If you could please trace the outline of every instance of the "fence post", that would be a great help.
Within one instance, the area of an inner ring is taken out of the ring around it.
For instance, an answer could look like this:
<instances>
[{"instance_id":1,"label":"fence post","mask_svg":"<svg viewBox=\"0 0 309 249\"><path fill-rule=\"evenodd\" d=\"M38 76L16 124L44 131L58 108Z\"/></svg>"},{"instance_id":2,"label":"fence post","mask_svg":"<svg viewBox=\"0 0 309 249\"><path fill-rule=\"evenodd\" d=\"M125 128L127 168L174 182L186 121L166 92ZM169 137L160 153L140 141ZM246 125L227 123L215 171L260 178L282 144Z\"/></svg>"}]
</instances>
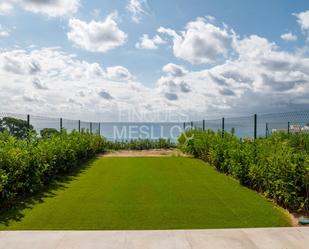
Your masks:
<instances>
[{"instance_id":1,"label":"fence post","mask_svg":"<svg viewBox=\"0 0 309 249\"><path fill-rule=\"evenodd\" d=\"M100 125L100 121L99 124L98 134L101 135L101 131L100 130L101 126Z\"/></svg>"},{"instance_id":2,"label":"fence post","mask_svg":"<svg viewBox=\"0 0 309 249\"><path fill-rule=\"evenodd\" d=\"M90 122L90 132L92 135L92 122Z\"/></svg>"},{"instance_id":3,"label":"fence post","mask_svg":"<svg viewBox=\"0 0 309 249\"><path fill-rule=\"evenodd\" d=\"M205 120L203 120L203 131L205 131Z\"/></svg>"},{"instance_id":4,"label":"fence post","mask_svg":"<svg viewBox=\"0 0 309 249\"><path fill-rule=\"evenodd\" d=\"M30 116L28 113L27 118L27 135L29 138L30 133L29 135L30 131Z\"/></svg>"},{"instance_id":5,"label":"fence post","mask_svg":"<svg viewBox=\"0 0 309 249\"><path fill-rule=\"evenodd\" d=\"M183 126L183 130L187 129L186 128L186 123L184 121Z\"/></svg>"},{"instance_id":6,"label":"fence post","mask_svg":"<svg viewBox=\"0 0 309 249\"><path fill-rule=\"evenodd\" d=\"M290 122L288 122L288 128L287 133L290 134Z\"/></svg>"},{"instance_id":7,"label":"fence post","mask_svg":"<svg viewBox=\"0 0 309 249\"><path fill-rule=\"evenodd\" d=\"M81 122L82 121L78 120L78 130L80 134L81 128Z\"/></svg>"},{"instance_id":8,"label":"fence post","mask_svg":"<svg viewBox=\"0 0 309 249\"><path fill-rule=\"evenodd\" d=\"M222 137L224 137L225 127L225 119L223 116L222 121Z\"/></svg>"},{"instance_id":9,"label":"fence post","mask_svg":"<svg viewBox=\"0 0 309 249\"><path fill-rule=\"evenodd\" d=\"M254 140L257 139L257 114L254 114Z\"/></svg>"},{"instance_id":10,"label":"fence post","mask_svg":"<svg viewBox=\"0 0 309 249\"><path fill-rule=\"evenodd\" d=\"M266 127L265 134L266 138L267 138L269 133L268 128L268 123L266 121L266 125L265 129Z\"/></svg>"},{"instance_id":11,"label":"fence post","mask_svg":"<svg viewBox=\"0 0 309 249\"><path fill-rule=\"evenodd\" d=\"M190 129L193 129L193 121L191 121L191 125L190 123L191 126Z\"/></svg>"},{"instance_id":12,"label":"fence post","mask_svg":"<svg viewBox=\"0 0 309 249\"><path fill-rule=\"evenodd\" d=\"M60 119L60 133L62 131L63 127L63 121L61 117Z\"/></svg>"}]
</instances>

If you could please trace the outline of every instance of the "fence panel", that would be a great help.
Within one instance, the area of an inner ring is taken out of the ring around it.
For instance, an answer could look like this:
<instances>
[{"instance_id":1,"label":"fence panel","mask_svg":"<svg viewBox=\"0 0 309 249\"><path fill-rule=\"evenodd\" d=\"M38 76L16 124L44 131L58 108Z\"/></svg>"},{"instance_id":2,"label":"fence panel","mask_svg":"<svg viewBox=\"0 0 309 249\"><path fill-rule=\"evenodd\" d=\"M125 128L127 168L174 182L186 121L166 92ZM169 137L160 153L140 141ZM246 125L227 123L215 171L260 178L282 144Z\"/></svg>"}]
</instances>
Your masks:
<instances>
[{"instance_id":1,"label":"fence panel","mask_svg":"<svg viewBox=\"0 0 309 249\"><path fill-rule=\"evenodd\" d=\"M208 129L214 130L212 131L218 131L222 130L222 119L208 120L206 118L205 123L205 127L206 131Z\"/></svg>"},{"instance_id":2,"label":"fence panel","mask_svg":"<svg viewBox=\"0 0 309 249\"><path fill-rule=\"evenodd\" d=\"M30 124L33 126L35 131L39 134L40 134L40 131L45 128L52 128L57 130L60 131L60 119L56 118L49 118L38 116L30 115Z\"/></svg>"},{"instance_id":3,"label":"fence panel","mask_svg":"<svg viewBox=\"0 0 309 249\"><path fill-rule=\"evenodd\" d=\"M83 130L91 132L90 131L90 122L81 121L80 124L80 129Z\"/></svg>"},{"instance_id":4,"label":"fence panel","mask_svg":"<svg viewBox=\"0 0 309 249\"><path fill-rule=\"evenodd\" d=\"M274 132L297 133L309 133L309 111L302 111L298 112L279 113L271 114L264 114L259 116L260 121L263 125L264 126L263 130L265 135L268 133L269 135Z\"/></svg>"},{"instance_id":5,"label":"fence panel","mask_svg":"<svg viewBox=\"0 0 309 249\"><path fill-rule=\"evenodd\" d=\"M222 131L223 118L211 120L201 120L182 123L123 123L111 122L107 123L89 122L75 120L43 117L34 115L30 115L30 123L38 134L45 128L53 128L60 131L61 127L69 132L76 130L83 130L94 133L100 134L110 140L126 140L142 138L143 139L152 139L167 138L176 141L178 136L186 129L210 129L216 131ZM309 133L309 111L300 111L298 112L292 112L268 114L257 114L256 133L257 137L263 137L275 132L284 132L292 134L299 133ZM224 118L224 129L227 133L233 131L235 135L241 138L254 138L255 134L254 123L254 115L239 117L230 117ZM27 114L0 113L0 120L4 117L11 117L27 121Z\"/></svg>"},{"instance_id":6,"label":"fence panel","mask_svg":"<svg viewBox=\"0 0 309 249\"><path fill-rule=\"evenodd\" d=\"M251 116L247 116L234 118L225 118L225 131L230 132L232 132L233 131L235 135L242 138L249 137L253 137L254 135L254 117L252 114Z\"/></svg>"},{"instance_id":7,"label":"fence panel","mask_svg":"<svg viewBox=\"0 0 309 249\"><path fill-rule=\"evenodd\" d=\"M91 132L94 134L99 134L99 128L100 126L98 122L92 122L91 125L92 127Z\"/></svg>"},{"instance_id":8,"label":"fence panel","mask_svg":"<svg viewBox=\"0 0 309 249\"><path fill-rule=\"evenodd\" d=\"M62 128L69 132L72 132L74 130L78 131L79 127L78 120L63 119L62 122Z\"/></svg>"}]
</instances>

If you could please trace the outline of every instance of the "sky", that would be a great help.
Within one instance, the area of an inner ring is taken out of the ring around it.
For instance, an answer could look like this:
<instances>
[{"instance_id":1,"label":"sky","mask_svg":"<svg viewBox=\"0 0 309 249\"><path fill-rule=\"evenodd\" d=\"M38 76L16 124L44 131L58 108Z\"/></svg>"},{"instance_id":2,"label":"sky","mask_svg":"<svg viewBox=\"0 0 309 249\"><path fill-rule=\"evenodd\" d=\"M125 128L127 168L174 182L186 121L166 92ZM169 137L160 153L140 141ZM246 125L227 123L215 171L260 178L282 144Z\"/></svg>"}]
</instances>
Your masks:
<instances>
[{"instance_id":1,"label":"sky","mask_svg":"<svg viewBox=\"0 0 309 249\"><path fill-rule=\"evenodd\" d=\"M309 109L309 0L262 0L258 1L238 0L175 0L171 1L151 0L0 0L0 112L23 113L54 117L62 117L95 121L180 121L251 115L255 113L289 112Z\"/></svg>"}]
</instances>

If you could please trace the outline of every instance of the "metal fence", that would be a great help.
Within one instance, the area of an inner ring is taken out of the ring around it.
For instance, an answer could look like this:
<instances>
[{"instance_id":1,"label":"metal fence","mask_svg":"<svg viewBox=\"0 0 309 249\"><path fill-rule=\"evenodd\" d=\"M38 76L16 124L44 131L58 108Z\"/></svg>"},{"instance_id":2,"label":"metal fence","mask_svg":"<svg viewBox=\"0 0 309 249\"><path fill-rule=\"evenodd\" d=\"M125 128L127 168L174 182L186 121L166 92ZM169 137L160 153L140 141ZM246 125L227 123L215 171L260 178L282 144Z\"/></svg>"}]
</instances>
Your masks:
<instances>
[{"instance_id":1,"label":"metal fence","mask_svg":"<svg viewBox=\"0 0 309 249\"><path fill-rule=\"evenodd\" d=\"M1 113L0 114L0 119L4 117L10 117L23 120L27 122L28 126L30 125L33 126L35 131L39 134L42 129L47 128L51 128L60 131L64 129L68 131L68 132L72 132L74 130L78 131L85 130L91 133L101 134L100 133L100 123L98 122L87 122L79 120L73 120L61 118L54 118L38 116L26 114Z\"/></svg>"},{"instance_id":2,"label":"metal fence","mask_svg":"<svg viewBox=\"0 0 309 249\"><path fill-rule=\"evenodd\" d=\"M178 136L186 129L200 129L204 130L209 129L216 131L233 131L235 135L241 138L247 137L252 138L263 137L268 136L275 132L284 132L292 134L297 133L309 133L309 111L301 111L297 112L293 112L266 114L256 114L248 116L238 117L231 117L209 120L207 119L182 123L183 122L147 123L136 123L104 122L90 122L60 118L52 118L33 115L6 113L0 113L0 119L4 117L11 117L23 120L32 125L37 133L40 134L40 131L45 128L53 128L59 131L65 129L69 132L74 130L78 131L85 130L92 133L100 134L110 140L125 140L141 138L155 139L164 138L173 140L177 140Z\"/></svg>"},{"instance_id":3,"label":"metal fence","mask_svg":"<svg viewBox=\"0 0 309 249\"><path fill-rule=\"evenodd\" d=\"M151 139L156 140L160 138L169 139L175 141L183 131L181 123L171 122L158 123L144 122L135 123L125 122L90 122L79 120L74 120L62 118L54 118L25 114L4 113L0 113L0 119L4 117L10 117L26 121L29 127L31 125L38 135L43 128L51 128L60 131L64 129L69 132L74 131L72 130L80 131L84 130L95 134L99 134L105 137L109 140L116 140L121 141L135 139Z\"/></svg>"},{"instance_id":4,"label":"metal fence","mask_svg":"<svg viewBox=\"0 0 309 249\"><path fill-rule=\"evenodd\" d=\"M207 130L207 129L233 132L237 136L242 138L247 137L256 139L258 137L266 137L270 135L275 132L282 132L290 134L301 133L309 133L309 111L300 111L296 112L277 113L267 114L254 114L249 116L237 117L233 117L210 120L205 119L205 120L187 122L183 124L184 129L198 129Z\"/></svg>"}]
</instances>

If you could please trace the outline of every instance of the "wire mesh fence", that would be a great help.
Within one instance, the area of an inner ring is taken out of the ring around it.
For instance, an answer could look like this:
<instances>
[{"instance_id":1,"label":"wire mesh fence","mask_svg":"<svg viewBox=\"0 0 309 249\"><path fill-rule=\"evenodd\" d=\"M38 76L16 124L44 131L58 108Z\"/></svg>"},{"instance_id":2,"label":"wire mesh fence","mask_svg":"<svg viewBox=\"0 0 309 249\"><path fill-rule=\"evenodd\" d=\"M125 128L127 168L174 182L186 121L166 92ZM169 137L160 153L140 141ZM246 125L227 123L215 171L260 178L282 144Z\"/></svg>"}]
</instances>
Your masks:
<instances>
[{"instance_id":1,"label":"wire mesh fence","mask_svg":"<svg viewBox=\"0 0 309 249\"><path fill-rule=\"evenodd\" d=\"M120 141L136 139L149 139L156 140L162 138L168 139L176 141L183 130L182 123L169 122L163 123L145 123L137 122L139 123L117 122L90 122L79 120L75 120L60 118L52 118L32 115L7 113L0 113L0 122L2 118L9 117L22 120L28 123L39 136L41 131L46 128L60 131L64 129L68 132L72 132L74 130L79 131L83 130L90 133L99 134L105 137L109 140L115 140Z\"/></svg>"},{"instance_id":2,"label":"wire mesh fence","mask_svg":"<svg viewBox=\"0 0 309 249\"><path fill-rule=\"evenodd\" d=\"M143 139L156 139L163 138L172 140L176 140L184 130L193 129L198 129L205 130L210 129L216 131L227 131L232 132L237 136L241 138L255 138L268 136L275 132L283 132L292 134L299 133L309 133L309 111L300 111L298 112L293 112L266 114L257 114L240 117L232 117L207 120L209 119L188 122L152 123L130 123L108 122L89 122L77 120L44 117L24 114L4 113L0 113L0 120L6 117L10 117L28 122L39 135L43 128L55 129L58 131L64 129L71 133L73 130L80 131L84 130L91 133L100 134L111 140L126 140L142 138Z\"/></svg>"},{"instance_id":3,"label":"wire mesh fence","mask_svg":"<svg viewBox=\"0 0 309 249\"><path fill-rule=\"evenodd\" d=\"M33 115L22 114L4 113L0 113L0 120L1 120L8 117L16 119L26 121L27 125L33 127L37 134L41 134L39 133L44 129L54 129L58 131L60 131L64 129L69 132L72 132L73 130L80 131L84 130L93 133L99 134L100 132L100 123L96 122L87 122L78 120L74 120L59 118L55 118L45 117Z\"/></svg>"},{"instance_id":4,"label":"wire mesh fence","mask_svg":"<svg viewBox=\"0 0 309 249\"><path fill-rule=\"evenodd\" d=\"M309 111L302 111L300 112L277 113L273 114L264 114L260 116L260 120L265 124L264 128L265 132L265 136L270 134L274 132L297 133L309 133Z\"/></svg>"},{"instance_id":5,"label":"wire mesh fence","mask_svg":"<svg viewBox=\"0 0 309 249\"><path fill-rule=\"evenodd\" d=\"M184 127L188 128L208 130L209 129L216 131L226 131L233 132L237 136L241 138L249 137L248 138L266 137L276 132L281 132L290 134L303 133L309 133L309 111L301 111L297 112L276 113L268 114L256 114L248 116L226 118L211 120L194 121L190 122L184 123Z\"/></svg>"}]
</instances>

